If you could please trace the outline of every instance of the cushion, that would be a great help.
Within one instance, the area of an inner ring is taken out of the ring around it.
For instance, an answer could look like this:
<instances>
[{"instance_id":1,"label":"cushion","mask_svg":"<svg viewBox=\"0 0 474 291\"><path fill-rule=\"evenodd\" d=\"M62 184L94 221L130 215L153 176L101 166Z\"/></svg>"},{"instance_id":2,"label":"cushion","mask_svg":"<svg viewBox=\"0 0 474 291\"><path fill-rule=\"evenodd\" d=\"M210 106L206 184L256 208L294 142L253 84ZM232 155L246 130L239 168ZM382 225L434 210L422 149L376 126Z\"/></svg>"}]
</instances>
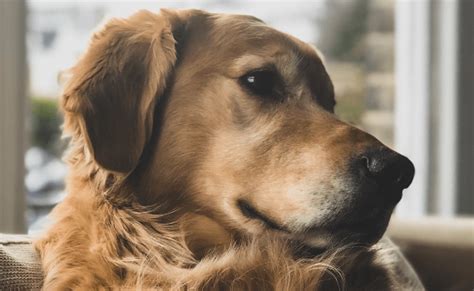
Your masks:
<instances>
[{"instance_id":1,"label":"cushion","mask_svg":"<svg viewBox=\"0 0 474 291\"><path fill-rule=\"evenodd\" d=\"M31 238L25 235L14 235L0 234L0 290L41 290L43 275L39 258L31 243Z\"/></svg>"}]
</instances>

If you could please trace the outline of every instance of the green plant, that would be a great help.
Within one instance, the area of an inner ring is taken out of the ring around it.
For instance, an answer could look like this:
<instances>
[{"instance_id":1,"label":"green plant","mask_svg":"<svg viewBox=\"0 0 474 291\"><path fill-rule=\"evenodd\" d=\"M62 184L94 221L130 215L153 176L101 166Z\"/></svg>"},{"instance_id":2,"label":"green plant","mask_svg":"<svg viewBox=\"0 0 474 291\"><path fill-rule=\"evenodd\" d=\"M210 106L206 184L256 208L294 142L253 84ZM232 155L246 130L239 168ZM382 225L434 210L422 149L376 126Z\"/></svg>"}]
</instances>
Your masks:
<instances>
[{"instance_id":1,"label":"green plant","mask_svg":"<svg viewBox=\"0 0 474 291\"><path fill-rule=\"evenodd\" d=\"M60 126L62 122L62 118L58 110L57 100L38 97L33 97L31 100L31 122L32 128L31 145L39 147L44 149L52 154L59 155L60 149L60 145L59 141L60 135Z\"/></svg>"}]
</instances>

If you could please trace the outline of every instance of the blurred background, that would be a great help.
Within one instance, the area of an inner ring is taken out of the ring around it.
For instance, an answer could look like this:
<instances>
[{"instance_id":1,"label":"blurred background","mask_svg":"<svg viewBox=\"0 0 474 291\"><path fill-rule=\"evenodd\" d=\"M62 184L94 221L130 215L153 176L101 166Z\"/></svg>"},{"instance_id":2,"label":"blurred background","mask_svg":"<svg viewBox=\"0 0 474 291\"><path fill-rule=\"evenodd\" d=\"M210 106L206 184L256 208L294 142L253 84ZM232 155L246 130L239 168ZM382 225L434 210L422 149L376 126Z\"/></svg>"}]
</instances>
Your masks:
<instances>
[{"instance_id":1,"label":"blurred background","mask_svg":"<svg viewBox=\"0 0 474 291\"><path fill-rule=\"evenodd\" d=\"M364 129L407 156L414 162L417 170L415 180L396 209L395 216L399 224L390 227L393 234L401 234L415 224L422 225L421 229L437 231L439 225L449 222L445 229L461 227L463 232L446 234L446 241L454 235L467 236L469 246L474 243L474 141L474 88L473 84L474 70L474 0L385 0L245 1L230 0L184 1L90 1L0 0L0 232L38 232L51 208L65 196L64 179L68 171L61 159L65 144L60 139L61 116L58 112L58 100L61 91L57 74L73 65L86 48L92 31L107 18L127 16L139 9L157 10L161 7L176 8L199 8L214 12L250 14L262 19L270 25L317 46L326 57L327 67L335 85L337 100L337 113L342 119ZM412 231L405 234L410 237L423 236L423 232ZM423 224L434 219L435 223Z\"/></svg>"}]
</instances>

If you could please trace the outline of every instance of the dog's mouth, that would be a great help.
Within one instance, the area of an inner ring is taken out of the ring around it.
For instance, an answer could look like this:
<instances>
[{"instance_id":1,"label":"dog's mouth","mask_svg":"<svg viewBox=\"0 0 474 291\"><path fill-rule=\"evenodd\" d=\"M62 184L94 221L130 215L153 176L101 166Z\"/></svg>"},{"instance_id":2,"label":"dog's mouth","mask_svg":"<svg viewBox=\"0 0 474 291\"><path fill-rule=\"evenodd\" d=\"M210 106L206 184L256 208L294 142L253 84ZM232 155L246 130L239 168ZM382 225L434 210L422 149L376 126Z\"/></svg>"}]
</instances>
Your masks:
<instances>
[{"instance_id":1,"label":"dog's mouth","mask_svg":"<svg viewBox=\"0 0 474 291\"><path fill-rule=\"evenodd\" d=\"M240 199L237 201L237 205L241 212L244 216L250 219L257 220L261 222L267 227L273 230L288 232L290 232L289 231L277 223L272 219L266 216L260 212L248 202L244 200Z\"/></svg>"},{"instance_id":2,"label":"dog's mouth","mask_svg":"<svg viewBox=\"0 0 474 291\"><path fill-rule=\"evenodd\" d=\"M304 230L294 231L278 223L273 219L267 216L258 210L247 201L239 199L237 205L243 215L249 219L258 221L270 230L282 232L298 238L309 237L313 235L318 236L330 237L331 245L338 245L346 243L358 243L370 245L378 241L384 233L389 221L391 211L379 211L375 214L363 218L353 219L348 218L343 221L330 223L323 226L315 226ZM319 248L322 246L316 246Z\"/></svg>"}]
</instances>

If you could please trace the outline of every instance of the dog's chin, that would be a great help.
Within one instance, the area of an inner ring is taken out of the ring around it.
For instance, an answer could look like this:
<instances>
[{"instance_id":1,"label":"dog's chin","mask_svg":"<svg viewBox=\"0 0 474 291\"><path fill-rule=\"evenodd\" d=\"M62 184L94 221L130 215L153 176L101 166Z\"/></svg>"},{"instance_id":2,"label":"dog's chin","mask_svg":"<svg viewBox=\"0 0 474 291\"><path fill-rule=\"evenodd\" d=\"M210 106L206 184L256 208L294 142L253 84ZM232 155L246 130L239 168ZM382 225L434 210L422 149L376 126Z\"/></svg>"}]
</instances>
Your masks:
<instances>
[{"instance_id":1,"label":"dog's chin","mask_svg":"<svg viewBox=\"0 0 474 291\"><path fill-rule=\"evenodd\" d=\"M306 232L308 235L308 239L312 245L318 246L335 247L351 244L366 245L371 245L377 242L382 237L386 230L390 219L393 207L375 212L377 213L362 219L355 215L348 215L346 219L326 224L322 226L314 226Z\"/></svg>"},{"instance_id":2,"label":"dog's chin","mask_svg":"<svg viewBox=\"0 0 474 291\"><path fill-rule=\"evenodd\" d=\"M331 229L321 228L317 230L313 230L304 235L303 239L305 244L312 247L328 249L333 248L342 247L348 245L360 245L369 246L374 244L379 240L380 240L384 233L388 224L388 221L383 223L375 222L373 224L359 225L349 225L346 227L339 229Z\"/></svg>"},{"instance_id":3,"label":"dog's chin","mask_svg":"<svg viewBox=\"0 0 474 291\"><path fill-rule=\"evenodd\" d=\"M363 247L368 247L378 242L382 237L388 224L388 220L382 223L378 222L374 222L374 224L367 223L367 225L346 225L348 226L340 229L315 228L303 234L297 233L294 236L294 240L299 243L300 247L298 247L296 255L299 257L311 258L332 250L340 248L360 246Z\"/></svg>"}]
</instances>

